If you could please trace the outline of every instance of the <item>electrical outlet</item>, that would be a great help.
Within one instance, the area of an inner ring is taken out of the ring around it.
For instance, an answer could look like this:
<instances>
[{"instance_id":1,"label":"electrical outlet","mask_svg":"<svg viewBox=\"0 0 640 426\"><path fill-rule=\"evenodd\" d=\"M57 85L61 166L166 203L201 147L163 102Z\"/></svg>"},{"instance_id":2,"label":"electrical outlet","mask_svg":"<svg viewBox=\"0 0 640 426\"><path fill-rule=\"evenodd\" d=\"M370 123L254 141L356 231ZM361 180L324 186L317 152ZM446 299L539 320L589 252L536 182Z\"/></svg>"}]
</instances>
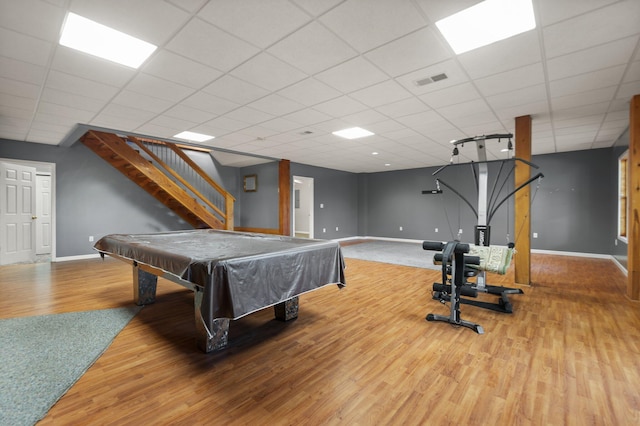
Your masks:
<instances>
[{"instance_id":1,"label":"electrical outlet","mask_svg":"<svg viewBox=\"0 0 640 426\"><path fill-rule=\"evenodd\" d=\"M439 231L439 229L437 228L435 228L435 233L438 233Z\"/></svg>"},{"instance_id":2,"label":"electrical outlet","mask_svg":"<svg viewBox=\"0 0 640 426\"><path fill-rule=\"evenodd\" d=\"M403 231L403 227L401 225L399 228L399 231Z\"/></svg>"},{"instance_id":3,"label":"electrical outlet","mask_svg":"<svg viewBox=\"0 0 640 426\"><path fill-rule=\"evenodd\" d=\"M325 233L326 233L326 228L323 228L322 232Z\"/></svg>"},{"instance_id":4,"label":"electrical outlet","mask_svg":"<svg viewBox=\"0 0 640 426\"><path fill-rule=\"evenodd\" d=\"M463 233L463 229L459 229L458 233L461 234Z\"/></svg>"},{"instance_id":5,"label":"electrical outlet","mask_svg":"<svg viewBox=\"0 0 640 426\"><path fill-rule=\"evenodd\" d=\"M533 233L533 238L538 238L538 233L536 232Z\"/></svg>"},{"instance_id":6,"label":"electrical outlet","mask_svg":"<svg viewBox=\"0 0 640 426\"><path fill-rule=\"evenodd\" d=\"M320 207L321 209L324 208L324 204L322 203L320 203Z\"/></svg>"},{"instance_id":7,"label":"electrical outlet","mask_svg":"<svg viewBox=\"0 0 640 426\"><path fill-rule=\"evenodd\" d=\"M339 227L336 227L336 231L339 231Z\"/></svg>"},{"instance_id":8,"label":"electrical outlet","mask_svg":"<svg viewBox=\"0 0 640 426\"><path fill-rule=\"evenodd\" d=\"M94 236L89 236L89 242L93 242L94 240Z\"/></svg>"}]
</instances>

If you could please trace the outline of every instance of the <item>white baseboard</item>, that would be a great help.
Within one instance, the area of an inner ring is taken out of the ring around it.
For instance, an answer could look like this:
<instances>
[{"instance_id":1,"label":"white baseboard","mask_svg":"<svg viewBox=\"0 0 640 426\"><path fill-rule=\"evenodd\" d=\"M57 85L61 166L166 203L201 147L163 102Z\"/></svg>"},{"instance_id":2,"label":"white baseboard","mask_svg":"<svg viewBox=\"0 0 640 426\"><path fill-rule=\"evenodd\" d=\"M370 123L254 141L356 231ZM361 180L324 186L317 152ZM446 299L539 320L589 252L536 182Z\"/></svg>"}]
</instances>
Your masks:
<instances>
[{"instance_id":1,"label":"white baseboard","mask_svg":"<svg viewBox=\"0 0 640 426\"><path fill-rule=\"evenodd\" d=\"M70 261L81 260L92 259L100 257L100 256L99 252L95 254L79 255L74 256L56 257L56 258L51 261L53 262L61 262Z\"/></svg>"}]
</instances>

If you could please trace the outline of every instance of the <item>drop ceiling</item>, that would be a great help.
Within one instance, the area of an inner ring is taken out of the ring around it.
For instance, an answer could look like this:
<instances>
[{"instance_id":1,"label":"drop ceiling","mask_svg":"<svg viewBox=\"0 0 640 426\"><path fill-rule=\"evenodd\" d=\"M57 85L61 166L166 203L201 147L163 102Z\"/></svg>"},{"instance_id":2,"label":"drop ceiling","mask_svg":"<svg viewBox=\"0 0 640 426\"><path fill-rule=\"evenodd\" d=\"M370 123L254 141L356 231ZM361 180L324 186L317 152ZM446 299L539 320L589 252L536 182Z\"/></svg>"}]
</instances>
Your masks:
<instances>
[{"instance_id":1,"label":"drop ceiling","mask_svg":"<svg viewBox=\"0 0 640 426\"><path fill-rule=\"evenodd\" d=\"M450 161L450 140L485 134L514 132L515 117L531 114L533 121L532 154L540 154L611 147L628 126L630 97L640 93L640 0L533 0L537 26L535 30L456 56L435 26L435 21L478 3L474 0L165 0L0 0L0 139L56 145L73 143L78 128L95 127L171 140L173 135L186 130L216 136L201 146L277 159L359 173L436 166ZM70 11L159 46L154 55L137 70L105 61L57 44L65 15ZM374 136L347 141L331 132L356 126L375 132ZM488 146L490 156L501 157L503 145ZM443 74L448 78L424 84L424 80ZM460 151L473 160L473 152Z\"/></svg>"}]
</instances>

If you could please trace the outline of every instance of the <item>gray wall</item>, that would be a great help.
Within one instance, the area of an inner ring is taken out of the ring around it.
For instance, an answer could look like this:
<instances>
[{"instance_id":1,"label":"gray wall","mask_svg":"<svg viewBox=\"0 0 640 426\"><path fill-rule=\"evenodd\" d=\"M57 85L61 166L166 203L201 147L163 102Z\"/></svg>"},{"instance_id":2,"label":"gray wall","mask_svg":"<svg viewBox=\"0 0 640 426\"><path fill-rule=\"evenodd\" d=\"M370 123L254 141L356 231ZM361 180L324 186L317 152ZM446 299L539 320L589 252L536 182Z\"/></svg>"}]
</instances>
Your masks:
<instances>
[{"instance_id":1,"label":"gray wall","mask_svg":"<svg viewBox=\"0 0 640 426\"><path fill-rule=\"evenodd\" d=\"M0 158L9 158L52 163L56 164L56 234L57 239L56 252L57 257L81 255L94 253L89 235L97 239L104 235L112 233L141 233L173 230L192 229L190 225L181 219L82 144L77 143L70 147L55 147L49 145L0 140ZM219 175L229 181L229 171L222 170ZM207 162L201 157L198 162ZM204 165L210 170L213 165ZM234 172L232 182L236 180Z\"/></svg>"},{"instance_id":2,"label":"gray wall","mask_svg":"<svg viewBox=\"0 0 640 426\"><path fill-rule=\"evenodd\" d=\"M331 239L348 237L360 235L358 231L359 212L358 193L358 174L294 163L291 163L290 173L293 175L314 178L314 237L320 239Z\"/></svg>"},{"instance_id":3,"label":"gray wall","mask_svg":"<svg viewBox=\"0 0 640 426\"><path fill-rule=\"evenodd\" d=\"M612 249L616 231L613 225L613 210L611 206L615 204L615 192L610 190L615 183L611 174L611 148L536 156L531 160L541 168L533 171L532 175L539 171L545 174L537 191L538 181L531 184L532 199L531 230L538 234L538 238L532 240L532 248L587 253L609 253ZM363 229L366 235L386 237L417 239L449 240L458 238L458 229L462 229L461 241L474 242L473 228L477 221L470 208L449 190L442 185L443 195L421 195L422 190L435 188L434 167L372 174L366 175L361 184L367 217L367 224ZM491 244L503 245L516 240L522 229L514 229L513 218L513 198L498 210L491 223ZM470 200L473 207L477 206L476 186L470 166L449 166L437 176ZM489 171L489 189L498 170L493 163ZM500 199L515 188L509 182L503 189Z\"/></svg>"},{"instance_id":4,"label":"gray wall","mask_svg":"<svg viewBox=\"0 0 640 426\"><path fill-rule=\"evenodd\" d=\"M241 212L239 221L234 226L241 227L275 229L279 229L279 167L277 162L270 162L262 164L239 169L238 182L239 191L236 200L236 206ZM244 175L257 175L257 191L253 192L243 192Z\"/></svg>"},{"instance_id":5,"label":"gray wall","mask_svg":"<svg viewBox=\"0 0 640 426\"><path fill-rule=\"evenodd\" d=\"M429 168L366 174L357 174L293 163L290 174L314 178L315 189L314 224L316 238L328 239L361 236L448 240L456 236L458 227L463 229L462 240L473 241L473 226L476 220L468 207L445 190L443 195L423 195L420 191L435 188L433 168ZM67 148L2 140L0 144L0 157L56 163L57 229L57 256L61 257L93 253L88 235L98 237L107 233L142 232L189 229L188 225L80 143ZM540 237L532 241L532 248L574 252L626 254L626 244L615 245L617 208L616 200L617 176L616 165L618 148L541 155L533 158L545 176L535 197L532 209L532 230ZM223 167L203 156L196 161L213 176L217 175L225 186L236 198L236 225L260 228L278 228L278 168L275 162L241 169ZM513 216L512 203L505 203L492 222L492 244L504 244L508 238L513 241L518 233L510 221L507 227L506 208ZM450 168L438 176L475 201L469 169ZM258 174L258 192L243 193L242 177L247 174Z\"/></svg>"}]
</instances>

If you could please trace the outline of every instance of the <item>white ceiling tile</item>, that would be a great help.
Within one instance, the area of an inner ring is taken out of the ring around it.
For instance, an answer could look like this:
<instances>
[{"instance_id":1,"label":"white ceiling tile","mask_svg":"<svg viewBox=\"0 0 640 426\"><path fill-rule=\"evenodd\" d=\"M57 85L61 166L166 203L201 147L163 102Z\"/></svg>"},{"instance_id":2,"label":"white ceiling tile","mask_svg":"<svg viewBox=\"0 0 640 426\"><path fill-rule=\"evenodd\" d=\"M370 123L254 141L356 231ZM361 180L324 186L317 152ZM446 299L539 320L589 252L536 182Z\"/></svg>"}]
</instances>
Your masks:
<instances>
[{"instance_id":1,"label":"white ceiling tile","mask_svg":"<svg viewBox=\"0 0 640 426\"><path fill-rule=\"evenodd\" d=\"M90 111L86 111L75 108L59 105L54 104L46 102L41 102L38 104L38 108L37 112L45 114L55 115L57 116L78 119L79 122L86 122L90 120L90 119L96 114Z\"/></svg>"},{"instance_id":2,"label":"white ceiling tile","mask_svg":"<svg viewBox=\"0 0 640 426\"><path fill-rule=\"evenodd\" d=\"M259 52L259 49L197 18L190 21L167 45L167 49L214 68L224 71L229 71Z\"/></svg>"},{"instance_id":3,"label":"white ceiling tile","mask_svg":"<svg viewBox=\"0 0 640 426\"><path fill-rule=\"evenodd\" d=\"M304 105L284 97L277 94L271 94L249 104L248 106L267 113L275 115L283 115L303 109Z\"/></svg>"},{"instance_id":4,"label":"white ceiling tile","mask_svg":"<svg viewBox=\"0 0 640 426\"><path fill-rule=\"evenodd\" d=\"M167 127L152 123L145 123L131 130L141 134L147 134L154 135L157 137L170 139L176 134L185 129L178 129Z\"/></svg>"},{"instance_id":5,"label":"white ceiling tile","mask_svg":"<svg viewBox=\"0 0 640 426\"><path fill-rule=\"evenodd\" d=\"M294 3L301 7L306 11L314 16L318 16L326 12L340 3L345 0L325 0L321 1L313 0L293 0Z\"/></svg>"},{"instance_id":6,"label":"white ceiling tile","mask_svg":"<svg viewBox=\"0 0 640 426\"><path fill-rule=\"evenodd\" d=\"M479 0L459 0L455 1L447 0L416 0L416 2L433 24L439 20L454 14L460 11L479 3Z\"/></svg>"},{"instance_id":7,"label":"white ceiling tile","mask_svg":"<svg viewBox=\"0 0 640 426\"><path fill-rule=\"evenodd\" d=\"M561 120L572 120L575 125L582 123L583 124L587 121L594 121L598 126L603 119L594 119L594 115L598 114L604 117L608 110L609 102L607 101L597 103L589 102L585 102L585 104L577 104L573 101L567 103L566 108L562 109L554 109L553 119L556 126ZM628 115L628 109L626 111Z\"/></svg>"},{"instance_id":8,"label":"white ceiling tile","mask_svg":"<svg viewBox=\"0 0 640 426\"><path fill-rule=\"evenodd\" d=\"M267 90L229 75L225 75L204 88L203 91L218 97L232 101L238 104L245 104L267 95L270 92Z\"/></svg>"},{"instance_id":9,"label":"white ceiling tile","mask_svg":"<svg viewBox=\"0 0 640 426\"><path fill-rule=\"evenodd\" d=\"M167 0L167 1L184 10L191 13L195 12L200 9L207 0Z\"/></svg>"},{"instance_id":10,"label":"white ceiling tile","mask_svg":"<svg viewBox=\"0 0 640 426\"><path fill-rule=\"evenodd\" d=\"M126 87L128 90L171 101L179 101L192 94L194 90L186 86L180 85L148 74L138 73L129 83Z\"/></svg>"},{"instance_id":11,"label":"white ceiling tile","mask_svg":"<svg viewBox=\"0 0 640 426\"><path fill-rule=\"evenodd\" d=\"M368 0L351 0L341 4L324 15L319 20L360 52L365 52L416 30L425 25L426 23L412 1L408 0L380 1L375 1L375 7L370 7Z\"/></svg>"},{"instance_id":12,"label":"white ceiling tile","mask_svg":"<svg viewBox=\"0 0 640 426\"><path fill-rule=\"evenodd\" d=\"M293 84L307 77L307 75L301 71L267 53L261 53L233 70L230 74L245 81L249 81L267 90L276 91Z\"/></svg>"},{"instance_id":13,"label":"white ceiling tile","mask_svg":"<svg viewBox=\"0 0 640 426\"><path fill-rule=\"evenodd\" d=\"M544 27L554 23L572 18L602 7L615 2L617 0L565 0L561 1L553 0L537 0L539 16L536 18Z\"/></svg>"},{"instance_id":14,"label":"white ceiling tile","mask_svg":"<svg viewBox=\"0 0 640 426\"><path fill-rule=\"evenodd\" d=\"M548 76L550 81L577 75L627 63L638 42L638 37L634 36L577 52L551 59L547 62Z\"/></svg>"},{"instance_id":15,"label":"white ceiling tile","mask_svg":"<svg viewBox=\"0 0 640 426\"><path fill-rule=\"evenodd\" d=\"M215 133L226 133L240 130L244 128L248 127L247 123L241 121L235 120L225 116L221 116L214 119L204 124L205 125L216 129L220 129L220 131L217 130Z\"/></svg>"},{"instance_id":16,"label":"white ceiling tile","mask_svg":"<svg viewBox=\"0 0 640 426\"><path fill-rule=\"evenodd\" d=\"M64 9L40 0L21 0L12 4L10 13L7 6L0 6L0 27L11 29L15 31L42 39L52 39L58 37L65 15Z\"/></svg>"},{"instance_id":17,"label":"white ceiling tile","mask_svg":"<svg viewBox=\"0 0 640 426\"><path fill-rule=\"evenodd\" d=\"M364 89L351 93L350 96L366 105L372 107L376 107L408 98L413 95L405 89L399 84L392 80L388 80L386 81Z\"/></svg>"},{"instance_id":18,"label":"white ceiling tile","mask_svg":"<svg viewBox=\"0 0 640 426\"><path fill-rule=\"evenodd\" d=\"M16 107L15 97L8 96L6 100L4 96L0 98L0 123L4 119L16 119L23 120L23 124L25 125L25 131L28 130L28 126L30 121L34 115L34 111L36 103L34 100L30 100L26 98L20 98L28 103L22 106L31 108L20 108Z\"/></svg>"},{"instance_id":19,"label":"white ceiling tile","mask_svg":"<svg viewBox=\"0 0 640 426\"><path fill-rule=\"evenodd\" d=\"M430 66L443 61L451 57L450 49L447 48L431 27L427 27L393 41L367 53L365 57L393 77Z\"/></svg>"},{"instance_id":20,"label":"white ceiling tile","mask_svg":"<svg viewBox=\"0 0 640 426\"><path fill-rule=\"evenodd\" d=\"M593 104L606 101L607 103L613 99L617 86L612 86L604 88L598 89L560 97L551 97L551 103L554 110L559 110ZM606 106L603 110L606 111Z\"/></svg>"},{"instance_id":21,"label":"white ceiling tile","mask_svg":"<svg viewBox=\"0 0 640 426\"><path fill-rule=\"evenodd\" d=\"M84 96L58 90L46 87L43 91L41 98L42 101L65 106L74 107L87 111L97 112L105 106L106 102L104 101L98 100Z\"/></svg>"},{"instance_id":22,"label":"white ceiling tile","mask_svg":"<svg viewBox=\"0 0 640 426\"><path fill-rule=\"evenodd\" d=\"M490 106L496 110L511 107L525 103L531 103L539 101L544 101L547 99L546 88L544 84L539 84L539 85L527 87L522 89L514 90L510 92L495 95L487 97L486 99Z\"/></svg>"},{"instance_id":23,"label":"white ceiling tile","mask_svg":"<svg viewBox=\"0 0 640 426\"><path fill-rule=\"evenodd\" d=\"M341 93L327 85L313 78L308 78L306 79L280 90L278 93L283 96L307 106L311 106L328 100L334 98L339 97Z\"/></svg>"},{"instance_id":24,"label":"white ceiling tile","mask_svg":"<svg viewBox=\"0 0 640 426\"><path fill-rule=\"evenodd\" d=\"M162 126L168 128L174 129L175 131L174 135L183 131L192 129L196 123L190 120L181 119L164 115L159 115L150 120L147 124Z\"/></svg>"},{"instance_id":25,"label":"white ceiling tile","mask_svg":"<svg viewBox=\"0 0 640 426\"><path fill-rule=\"evenodd\" d=\"M531 115L535 123L536 120L548 120L550 116L549 109L549 105L546 99L545 100L535 101L519 105L512 105L495 108L495 111L498 118L504 121L512 121L517 117Z\"/></svg>"},{"instance_id":26,"label":"white ceiling tile","mask_svg":"<svg viewBox=\"0 0 640 426\"><path fill-rule=\"evenodd\" d=\"M121 131L133 131L143 124L148 120L139 119L135 119L131 117L124 117L117 115L113 115L102 113L91 120L88 124L101 127L120 130ZM146 133L148 134L152 134L157 137L163 136L155 133Z\"/></svg>"},{"instance_id":27,"label":"white ceiling tile","mask_svg":"<svg viewBox=\"0 0 640 426\"><path fill-rule=\"evenodd\" d=\"M195 123L204 123L216 118L217 114L198 108L194 108L187 106L183 104L178 104L165 111L164 114L169 117L185 120Z\"/></svg>"},{"instance_id":28,"label":"white ceiling tile","mask_svg":"<svg viewBox=\"0 0 640 426\"><path fill-rule=\"evenodd\" d=\"M8 78L0 77L0 93L5 94L25 97L33 99L38 99L40 92L40 85L36 84L28 83Z\"/></svg>"},{"instance_id":29,"label":"white ceiling tile","mask_svg":"<svg viewBox=\"0 0 640 426\"><path fill-rule=\"evenodd\" d=\"M86 79L53 70L51 70L48 75L46 83L49 88L101 100L110 100L116 95L119 90L117 87Z\"/></svg>"},{"instance_id":30,"label":"white ceiling tile","mask_svg":"<svg viewBox=\"0 0 640 426\"><path fill-rule=\"evenodd\" d=\"M618 66L566 78L558 80L551 81L549 85L550 93L552 97L557 97L575 94L587 91L590 89L596 89L614 86L620 83L623 74L625 69L624 65Z\"/></svg>"},{"instance_id":31,"label":"white ceiling tile","mask_svg":"<svg viewBox=\"0 0 640 426\"><path fill-rule=\"evenodd\" d=\"M481 113L491 113L491 111L484 99L477 99L468 101L450 106L440 108L436 111L446 119L463 118L475 115Z\"/></svg>"},{"instance_id":32,"label":"white ceiling tile","mask_svg":"<svg viewBox=\"0 0 640 426\"><path fill-rule=\"evenodd\" d=\"M311 125L325 121L329 120L333 117L327 114L311 108L303 110L283 116L287 119L301 124L302 125Z\"/></svg>"},{"instance_id":33,"label":"white ceiling tile","mask_svg":"<svg viewBox=\"0 0 640 426\"><path fill-rule=\"evenodd\" d=\"M355 58L316 75L317 79L342 92L347 93L367 87L388 79L388 76L368 61L361 57Z\"/></svg>"},{"instance_id":34,"label":"white ceiling tile","mask_svg":"<svg viewBox=\"0 0 640 426\"><path fill-rule=\"evenodd\" d=\"M384 115L374 110L371 109L342 117L346 121L352 123L357 126L362 127L367 124L379 122L389 120Z\"/></svg>"},{"instance_id":35,"label":"white ceiling tile","mask_svg":"<svg viewBox=\"0 0 640 426\"><path fill-rule=\"evenodd\" d=\"M55 52L51 68L64 73L84 78L90 80L97 81L114 86L121 86L127 83L135 74L135 70L129 67L122 65L71 49L64 46L58 46Z\"/></svg>"},{"instance_id":36,"label":"white ceiling tile","mask_svg":"<svg viewBox=\"0 0 640 426\"><path fill-rule=\"evenodd\" d=\"M71 1L70 10L75 13L97 22L156 45L163 45L168 41L167 37L176 32L191 17L188 13L164 1L160 2L156 0L111 0L107 1L99 0L84 0L80 1Z\"/></svg>"},{"instance_id":37,"label":"white ceiling tile","mask_svg":"<svg viewBox=\"0 0 640 426\"><path fill-rule=\"evenodd\" d=\"M377 107L376 110L387 116L395 118L426 111L430 109L430 108L417 98L413 97L388 104Z\"/></svg>"},{"instance_id":38,"label":"white ceiling tile","mask_svg":"<svg viewBox=\"0 0 640 426\"><path fill-rule=\"evenodd\" d=\"M546 27L543 31L546 57L551 58L572 52L584 49L640 33L640 1L627 1L617 3L554 25Z\"/></svg>"},{"instance_id":39,"label":"white ceiling tile","mask_svg":"<svg viewBox=\"0 0 640 426\"><path fill-rule=\"evenodd\" d=\"M301 27L311 19L308 15L286 0L245 0L238 2L223 0L212 0L199 12L202 18L222 29L255 45L265 48Z\"/></svg>"},{"instance_id":40,"label":"white ceiling tile","mask_svg":"<svg viewBox=\"0 0 640 426\"><path fill-rule=\"evenodd\" d=\"M43 66L47 66L54 45L52 42L48 42L9 30L0 27L0 56L8 57L13 59L37 65Z\"/></svg>"},{"instance_id":41,"label":"white ceiling tile","mask_svg":"<svg viewBox=\"0 0 640 426\"><path fill-rule=\"evenodd\" d=\"M637 61L630 64L627 69L624 77L623 82L629 82L636 81L640 80L640 61Z\"/></svg>"},{"instance_id":42,"label":"white ceiling tile","mask_svg":"<svg viewBox=\"0 0 640 426\"><path fill-rule=\"evenodd\" d=\"M471 83L466 83L457 85L421 95L419 98L431 108L435 109L470 101L480 98L480 94Z\"/></svg>"},{"instance_id":43,"label":"white ceiling tile","mask_svg":"<svg viewBox=\"0 0 640 426\"><path fill-rule=\"evenodd\" d=\"M458 59L471 78L479 78L522 67L528 65L540 62L542 58L539 43L538 35L536 31L532 30L516 36L459 55Z\"/></svg>"},{"instance_id":44,"label":"white ceiling tile","mask_svg":"<svg viewBox=\"0 0 640 426\"><path fill-rule=\"evenodd\" d=\"M34 84L43 84L46 76L46 68L41 66L36 65L21 61L16 60L6 57L0 56L0 76L11 79Z\"/></svg>"},{"instance_id":45,"label":"white ceiling tile","mask_svg":"<svg viewBox=\"0 0 640 426\"><path fill-rule=\"evenodd\" d=\"M33 114L37 105L36 99L19 96L16 96L7 94L3 94L0 98L0 105L5 107L2 115L16 116L10 112L12 108L13 108L21 112L18 114L21 116L25 113L23 112L28 110L29 114Z\"/></svg>"},{"instance_id":46,"label":"white ceiling tile","mask_svg":"<svg viewBox=\"0 0 640 426\"><path fill-rule=\"evenodd\" d=\"M152 112L123 105L114 104L112 103L107 106L101 111L99 115L108 115L114 117L119 117L137 121L142 124L150 120L156 116L156 114Z\"/></svg>"},{"instance_id":47,"label":"white ceiling tile","mask_svg":"<svg viewBox=\"0 0 640 426\"><path fill-rule=\"evenodd\" d=\"M287 132L295 129L299 129L301 126L300 124L283 118L277 118L261 123L262 127L280 132Z\"/></svg>"},{"instance_id":48,"label":"white ceiling tile","mask_svg":"<svg viewBox=\"0 0 640 426\"><path fill-rule=\"evenodd\" d=\"M167 50L160 50L149 59L145 65L141 68L145 73L189 87L199 89L222 75L222 72L210 67L176 54Z\"/></svg>"},{"instance_id":49,"label":"white ceiling tile","mask_svg":"<svg viewBox=\"0 0 640 426\"><path fill-rule=\"evenodd\" d=\"M234 120L242 121L248 123L261 123L265 121L273 119L274 115L245 106L237 109L226 114L226 117L230 118Z\"/></svg>"},{"instance_id":50,"label":"white ceiling tile","mask_svg":"<svg viewBox=\"0 0 640 426\"><path fill-rule=\"evenodd\" d=\"M334 117L339 117L351 114L365 110L367 107L355 100L347 96L342 96L342 97L331 100L315 106L312 108L314 109Z\"/></svg>"},{"instance_id":51,"label":"white ceiling tile","mask_svg":"<svg viewBox=\"0 0 640 426\"><path fill-rule=\"evenodd\" d=\"M123 90L111 101L115 104L125 106L132 108L139 109L155 113L160 113L170 108L173 104L172 102L155 97L128 90Z\"/></svg>"},{"instance_id":52,"label":"white ceiling tile","mask_svg":"<svg viewBox=\"0 0 640 426\"><path fill-rule=\"evenodd\" d=\"M312 22L276 44L269 48L268 52L299 69L311 75L325 70L356 56L357 52L320 24Z\"/></svg>"},{"instance_id":53,"label":"white ceiling tile","mask_svg":"<svg viewBox=\"0 0 640 426\"><path fill-rule=\"evenodd\" d=\"M545 73L541 62L533 64L487 77L475 80L475 84L478 89L485 96L489 96L527 87L540 84L545 83Z\"/></svg>"},{"instance_id":54,"label":"white ceiling tile","mask_svg":"<svg viewBox=\"0 0 640 426\"><path fill-rule=\"evenodd\" d=\"M239 107L239 105L235 103L204 92L197 92L180 102L184 105L193 108L199 109L215 115L222 115Z\"/></svg>"}]
</instances>

